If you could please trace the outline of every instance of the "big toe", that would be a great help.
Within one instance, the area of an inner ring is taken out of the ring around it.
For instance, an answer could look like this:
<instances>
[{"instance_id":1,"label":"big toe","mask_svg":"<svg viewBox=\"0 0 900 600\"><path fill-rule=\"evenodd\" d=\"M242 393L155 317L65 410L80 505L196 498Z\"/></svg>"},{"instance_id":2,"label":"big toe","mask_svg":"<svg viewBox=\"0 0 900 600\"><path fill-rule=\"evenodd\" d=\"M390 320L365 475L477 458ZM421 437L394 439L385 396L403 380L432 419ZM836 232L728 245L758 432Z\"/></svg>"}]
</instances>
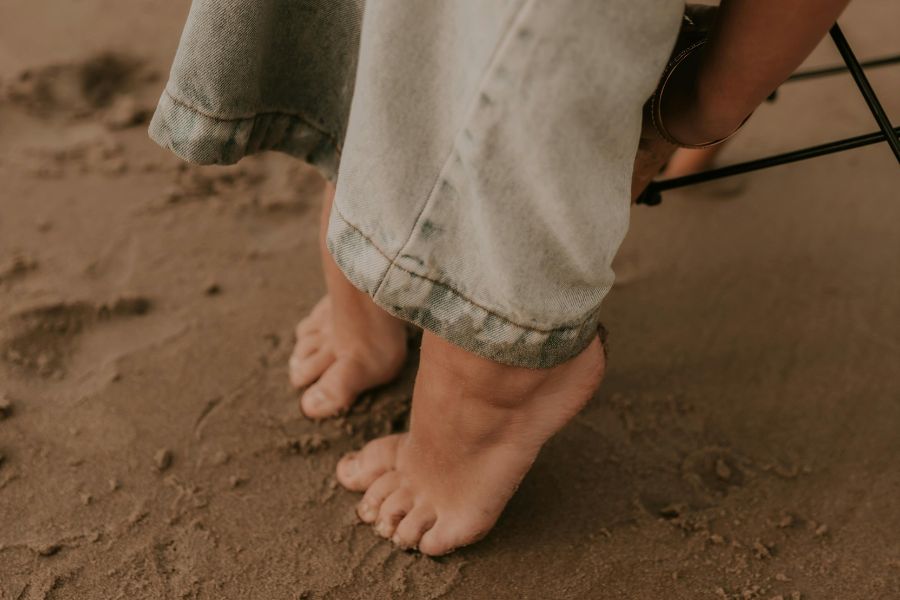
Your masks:
<instances>
[{"instance_id":1,"label":"big toe","mask_svg":"<svg viewBox=\"0 0 900 600\"><path fill-rule=\"evenodd\" d=\"M345 455L339 462L336 469L336 477L340 484L348 490L360 492L366 490L379 477L395 467L397 447L402 435L398 434L375 439L370 442L360 451Z\"/></svg>"}]
</instances>

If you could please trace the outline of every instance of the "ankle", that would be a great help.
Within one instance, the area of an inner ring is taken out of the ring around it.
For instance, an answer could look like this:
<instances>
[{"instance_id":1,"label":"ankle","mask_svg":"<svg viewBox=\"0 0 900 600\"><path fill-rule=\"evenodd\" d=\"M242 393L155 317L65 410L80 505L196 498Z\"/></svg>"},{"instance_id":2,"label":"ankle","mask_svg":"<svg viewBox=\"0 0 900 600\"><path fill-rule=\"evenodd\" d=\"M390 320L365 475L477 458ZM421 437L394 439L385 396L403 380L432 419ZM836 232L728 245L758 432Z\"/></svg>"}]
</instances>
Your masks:
<instances>
[{"instance_id":1,"label":"ankle","mask_svg":"<svg viewBox=\"0 0 900 600\"><path fill-rule=\"evenodd\" d=\"M545 369L535 369L506 365L466 351L426 331L423 336L420 370L424 373L427 369L429 380L436 382L435 387L445 390L462 401L469 398L476 399L497 409L514 409L527 403L537 395L554 394L558 391L564 390L587 399L599 385L605 371L605 354L598 337L578 355L564 363Z\"/></svg>"},{"instance_id":2,"label":"ankle","mask_svg":"<svg viewBox=\"0 0 900 600\"><path fill-rule=\"evenodd\" d=\"M515 402L522 397L530 394L546 376L549 370L538 370L506 365L467 351L429 332L423 332L420 361L422 368L427 369L430 378L434 381L442 383L435 387L448 391L453 395L462 398L468 397L491 398L502 404Z\"/></svg>"}]
</instances>

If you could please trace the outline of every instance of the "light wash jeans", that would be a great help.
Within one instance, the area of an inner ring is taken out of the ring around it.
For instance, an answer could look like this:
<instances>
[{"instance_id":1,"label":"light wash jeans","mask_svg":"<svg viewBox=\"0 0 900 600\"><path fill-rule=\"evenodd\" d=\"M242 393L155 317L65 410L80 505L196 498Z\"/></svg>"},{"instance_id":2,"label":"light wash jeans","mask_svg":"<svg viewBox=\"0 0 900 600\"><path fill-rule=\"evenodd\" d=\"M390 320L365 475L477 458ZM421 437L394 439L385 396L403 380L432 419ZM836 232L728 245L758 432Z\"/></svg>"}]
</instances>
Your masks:
<instances>
[{"instance_id":1,"label":"light wash jeans","mask_svg":"<svg viewBox=\"0 0 900 600\"><path fill-rule=\"evenodd\" d=\"M328 234L328 248L349 280L388 312L431 331L461 347L500 362L527 367L550 367L576 355L596 336L601 301L614 283L610 263L627 229L630 204L630 178L640 130L642 105L654 88L675 41L684 5L678 0L368 0L226 0L194 0L168 84L150 126L151 137L189 162L231 164L246 155L269 149L287 152L311 163L338 183Z\"/></svg>"}]
</instances>

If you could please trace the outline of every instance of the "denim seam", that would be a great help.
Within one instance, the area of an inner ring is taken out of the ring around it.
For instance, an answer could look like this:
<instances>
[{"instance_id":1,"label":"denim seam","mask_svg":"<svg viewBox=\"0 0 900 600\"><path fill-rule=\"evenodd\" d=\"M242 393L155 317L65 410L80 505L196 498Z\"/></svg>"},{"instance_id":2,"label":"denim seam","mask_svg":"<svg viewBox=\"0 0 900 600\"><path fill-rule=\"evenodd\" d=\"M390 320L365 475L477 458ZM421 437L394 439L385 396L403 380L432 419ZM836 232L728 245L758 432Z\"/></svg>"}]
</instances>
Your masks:
<instances>
[{"instance_id":1,"label":"denim seam","mask_svg":"<svg viewBox=\"0 0 900 600\"><path fill-rule=\"evenodd\" d=\"M466 128L462 125L459 130L454 134L447 155L440 168L433 184L424 202L417 215L407 238L399 248L392 259L384 256L389 260L389 264L375 290L372 295L377 295L385 281L389 272L411 241L425 212L432 202L445 172L452 161L460 132ZM488 62L483 75L475 89L466 112L462 123L467 123L478 106L478 100L486 82L492 74L498 59L507 43L512 32L525 11L533 5L533 0L523 0L522 4L510 19L509 26L497 44ZM411 272L409 273L421 277L421 276ZM502 319L501 315L495 315ZM461 298L466 298L460 294Z\"/></svg>"},{"instance_id":2,"label":"denim seam","mask_svg":"<svg viewBox=\"0 0 900 600\"><path fill-rule=\"evenodd\" d=\"M513 326L526 330L544 334L568 331L578 331L595 316L596 311L592 311L589 315L577 323L547 328L541 328L518 323L484 306L470 298L450 284L412 271L405 267L391 260L387 254L367 235L358 227L349 221L334 204L333 209L339 218L366 240L370 246L390 263L382 277L378 287L372 295L376 296L391 269L396 268L410 275L424 280L436 285L443 287L462 300L483 311Z\"/></svg>"},{"instance_id":3,"label":"denim seam","mask_svg":"<svg viewBox=\"0 0 900 600\"><path fill-rule=\"evenodd\" d=\"M314 122L307 116L300 113L276 110L270 111L262 111L245 116L231 117L223 117L211 114L197 107L173 94L168 87L164 89L164 93L172 102L201 116L217 122L228 122L249 121L261 116L282 116L295 118L325 137L333 144L338 154L342 151L341 145L334 135L326 130L324 127Z\"/></svg>"}]
</instances>

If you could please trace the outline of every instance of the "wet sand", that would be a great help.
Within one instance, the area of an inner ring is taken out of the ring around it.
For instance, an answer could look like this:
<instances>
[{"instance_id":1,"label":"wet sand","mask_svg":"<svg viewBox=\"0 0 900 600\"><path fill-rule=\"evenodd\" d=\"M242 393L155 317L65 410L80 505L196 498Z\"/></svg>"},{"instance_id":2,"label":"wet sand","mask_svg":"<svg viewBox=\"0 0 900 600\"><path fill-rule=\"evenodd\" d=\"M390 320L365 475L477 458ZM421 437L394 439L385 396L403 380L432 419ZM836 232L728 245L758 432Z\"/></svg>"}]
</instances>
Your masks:
<instances>
[{"instance_id":1,"label":"wet sand","mask_svg":"<svg viewBox=\"0 0 900 600\"><path fill-rule=\"evenodd\" d=\"M189 3L154 1L57 3L52 12L33 1L9 0L0 11L0 598L189 598L342 599L347 598L884 599L900 597L900 177L887 147L876 146L668 194L662 207L634 209L632 229L617 263L622 280L603 307L612 338L608 379L590 406L547 446L493 533L484 542L437 560L396 550L354 519L354 496L337 487L331 472L340 454L375 436L406 427L413 365L396 384L366 396L346 418L316 424L301 418L285 372L294 325L323 293L315 234L321 182L307 167L285 156L265 155L225 169L186 166L147 140L145 122L163 85ZM722 157L727 163L876 129L849 77L783 86L776 104L764 106ZM841 23L862 59L896 53L897 3L875 0L855 3ZM900 72L889 67L870 74L891 115L900 116ZM826 41L808 64L835 64L838 56Z\"/></svg>"}]
</instances>

